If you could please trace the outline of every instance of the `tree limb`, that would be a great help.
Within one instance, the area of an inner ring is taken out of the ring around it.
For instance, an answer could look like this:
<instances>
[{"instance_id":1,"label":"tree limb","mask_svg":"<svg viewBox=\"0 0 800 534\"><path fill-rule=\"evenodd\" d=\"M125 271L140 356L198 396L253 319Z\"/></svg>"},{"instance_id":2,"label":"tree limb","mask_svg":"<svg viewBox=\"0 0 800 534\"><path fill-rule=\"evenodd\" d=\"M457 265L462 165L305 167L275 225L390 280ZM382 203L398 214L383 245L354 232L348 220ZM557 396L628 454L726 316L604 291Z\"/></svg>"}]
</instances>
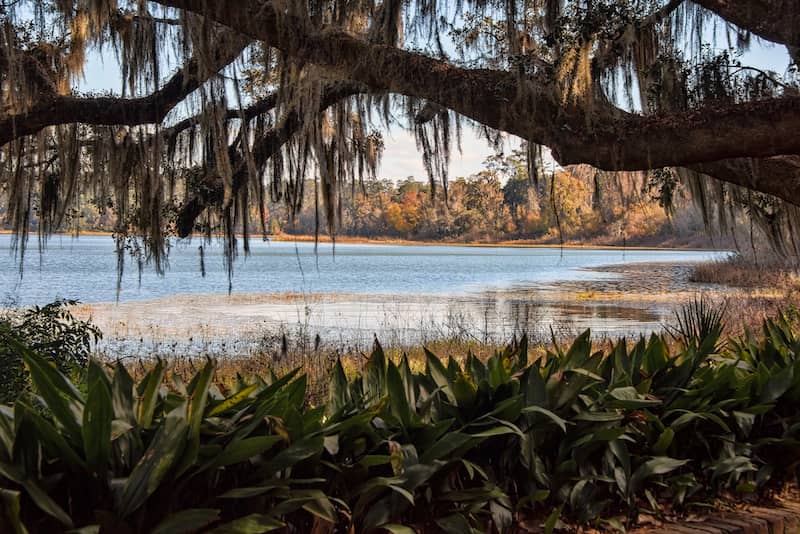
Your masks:
<instances>
[{"instance_id":1,"label":"tree limb","mask_svg":"<svg viewBox=\"0 0 800 534\"><path fill-rule=\"evenodd\" d=\"M741 28L745 29L766 40L795 47L800 47L800 4L795 0L691 0L715 13L727 21Z\"/></svg>"},{"instance_id":2,"label":"tree limb","mask_svg":"<svg viewBox=\"0 0 800 534\"><path fill-rule=\"evenodd\" d=\"M190 59L184 67L159 89L148 96L137 98L103 97L81 97L53 94L43 95L39 102L27 111L0 117L0 147L19 137L35 134L46 127L61 124L77 123L99 125L135 125L160 123L173 108L206 81L241 54L248 41L235 32L223 31L218 38L219 46L214 48L214 54L203 65L197 57Z\"/></svg>"},{"instance_id":3,"label":"tree limb","mask_svg":"<svg viewBox=\"0 0 800 534\"><path fill-rule=\"evenodd\" d=\"M800 153L800 137L796 133L800 118L800 97L793 96L732 104L711 103L698 110L644 116L626 112L605 102L589 108L560 100L555 89L544 80L521 80L517 75L505 71L462 68L418 53L378 44L372 44L341 31L311 32L302 19L280 11L270 2L244 0L235 6L220 0L158 0L160 4L192 11L268 44L300 60L326 67L341 77L364 83L373 89L428 99L488 126L517 135L531 142L551 147L555 158L562 164L586 163L607 170L638 170L670 166L687 166L734 158L761 158ZM785 200L800 205L800 191L781 190L777 193Z\"/></svg>"}]
</instances>

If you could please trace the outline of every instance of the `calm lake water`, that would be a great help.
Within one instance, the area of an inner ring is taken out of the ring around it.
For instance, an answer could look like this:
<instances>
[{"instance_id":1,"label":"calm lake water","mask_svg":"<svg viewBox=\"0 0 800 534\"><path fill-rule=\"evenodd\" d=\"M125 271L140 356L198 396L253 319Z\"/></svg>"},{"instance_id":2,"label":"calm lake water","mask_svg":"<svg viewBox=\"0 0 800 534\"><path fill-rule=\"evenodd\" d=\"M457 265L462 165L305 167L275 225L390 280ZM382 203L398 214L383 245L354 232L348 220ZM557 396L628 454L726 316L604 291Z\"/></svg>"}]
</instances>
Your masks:
<instances>
[{"instance_id":1,"label":"calm lake water","mask_svg":"<svg viewBox=\"0 0 800 534\"><path fill-rule=\"evenodd\" d=\"M474 337L484 340L504 340L522 332L547 337L553 328L568 335L590 327L601 336L635 335L659 329L678 301L615 302L614 298L583 300L576 291L597 287L599 292L611 291L620 274L597 267L658 263L685 265L722 256L722 252L702 251L425 246L349 244L320 244L316 253L312 243L251 241L252 254L236 261L232 292L230 296L220 243L205 246L206 277L201 277L199 240L176 242L169 255L169 269L163 278L146 265L140 277L135 262L127 261L121 292L116 304L116 257L112 238L105 236L55 236L49 240L46 252L40 256L33 236L21 278L18 259L11 249L11 236L0 234L0 299L18 305L46 304L57 298L75 299L87 304L84 309L107 335L101 349L116 354L144 355L167 352L175 354L248 353L265 349L265 340L274 340L283 333L312 339L319 334L324 342L369 344L374 335L391 343L421 343L435 338ZM672 291L673 274L665 273L669 288L655 291ZM648 290L648 277L638 283Z\"/></svg>"},{"instance_id":2,"label":"calm lake water","mask_svg":"<svg viewBox=\"0 0 800 534\"><path fill-rule=\"evenodd\" d=\"M710 259L721 254L707 251L529 248L438 246L408 246L356 244L319 245L316 255L313 243L267 242L251 240L251 256L242 256L236 261L233 288L234 293L294 293L311 294L463 296L493 290L593 277L602 278L604 274L584 271L598 266L644 262L692 262ZM49 240L45 253L40 256L36 246L36 236L31 238L21 279L18 259L11 250L11 235L0 235L0 298L10 299L21 305L44 304L58 298L76 299L86 303L115 301L116 297L116 257L112 238L107 236L55 236ZM169 269L165 276L159 277L152 268L145 266L140 283L136 263L128 261L119 301L148 300L179 294L227 294L228 286L220 244L207 245L205 253L206 276L202 278L200 270L199 240L174 244L169 256Z\"/></svg>"}]
</instances>

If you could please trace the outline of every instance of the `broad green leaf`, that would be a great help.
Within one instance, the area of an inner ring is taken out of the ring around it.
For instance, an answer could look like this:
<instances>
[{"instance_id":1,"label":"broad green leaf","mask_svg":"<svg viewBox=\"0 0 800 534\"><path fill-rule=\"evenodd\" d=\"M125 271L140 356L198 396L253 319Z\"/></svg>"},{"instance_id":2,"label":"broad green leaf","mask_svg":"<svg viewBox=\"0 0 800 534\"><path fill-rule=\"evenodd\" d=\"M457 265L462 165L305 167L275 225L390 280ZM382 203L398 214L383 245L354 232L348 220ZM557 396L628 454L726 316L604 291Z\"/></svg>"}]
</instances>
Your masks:
<instances>
[{"instance_id":1,"label":"broad green leaf","mask_svg":"<svg viewBox=\"0 0 800 534\"><path fill-rule=\"evenodd\" d=\"M268 436L260 436L231 441L225 448L212 462L208 468L212 469L246 461L269 450L275 445L284 440L279 436L270 435Z\"/></svg>"},{"instance_id":2,"label":"broad green leaf","mask_svg":"<svg viewBox=\"0 0 800 534\"><path fill-rule=\"evenodd\" d=\"M187 534L199 531L205 527L219 520L220 514L220 510L216 509L186 509L169 516L155 527L151 534Z\"/></svg>"},{"instance_id":3,"label":"broad green leaf","mask_svg":"<svg viewBox=\"0 0 800 534\"><path fill-rule=\"evenodd\" d=\"M84 450L88 464L98 471L102 470L110 460L111 452L111 440L112 422L114 418L112 398L107 381L97 378L90 384L83 416L82 434Z\"/></svg>"},{"instance_id":4,"label":"broad green leaf","mask_svg":"<svg viewBox=\"0 0 800 534\"><path fill-rule=\"evenodd\" d=\"M380 528L387 531L392 534L417 534L417 531L410 527L398 524L384 524L380 526Z\"/></svg>"},{"instance_id":5,"label":"broad green leaf","mask_svg":"<svg viewBox=\"0 0 800 534\"><path fill-rule=\"evenodd\" d=\"M15 404L15 408L18 412L18 417L30 420L37 430L39 438L49 453L62 459L68 465L72 468L78 471L82 471L86 469L86 463L58 431L52 423L40 415L37 411L22 400L18 400Z\"/></svg>"},{"instance_id":6,"label":"broad green leaf","mask_svg":"<svg viewBox=\"0 0 800 534\"><path fill-rule=\"evenodd\" d=\"M615 400L609 403L609 407L614 407L628 409L636 409L660 405L662 401L658 400L645 399L633 386L627 386L613 389L609 393Z\"/></svg>"},{"instance_id":7,"label":"broad green leaf","mask_svg":"<svg viewBox=\"0 0 800 534\"><path fill-rule=\"evenodd\" d=\"M0 476L4 477L22 486L28 495L38 508L44 512L57 520L68 528L72 528L73 524L69 515L44 491L32 480L26 477L14 466L3 463L0 463Z\"/></svg>"},{"instance_id":8,"label":"broad green leaf","mask_svg":"<svg viewBox=\"0 0 800 534\"><path fill-rule=\"evenodd\" d=\"M464 446L474 439L471 435L460 432L451 432L446 434L442 437L427 450L423 452L420 461L426 464L436 460L442 460L449 459L447 456Z\"/></svg>"},{"instance_id":9,"label":"broad green leaf","mask_svg":"<svg viewBox=\"0 0 800 534\"><path fill-rule=\"evenodd\" d=\"M568 422L551 411L539 406L530 406L522 409L522 413L538 413L543 415L559 426L563 432L566 432L566 426Z\"/></svg>"},{"instance_id":10,"label":"broad green leaf","mask_svg":"<svg viewBox=\"0 0 800 534\"><path fill-rule=\"evenodd\" d=\"M262 471L267 474L272 474L290 468L299 462L321 453L324 449L324 440L323 436L316 436L293 443L279 453L263 465Z\"/></svg>"},{"instance_id":11,"label":"broad green leaf","mask_svg":"<svg viewBox=\"0 0 800 534\"><path fill-rule=\"evenodd\" d=\"M13 534L28 534L28 530L23 523L21 517L21 510L20 501L21 493L18 491L0 488L0 500L2 503L4 512L0 518L0 528L4 525L12 529ZM2 521L3 518L7 523Z\"/></svg>"},{"instance_id":12,"label":"broad green leaf","mask_svg":"<svg viewBox=\"0 0 800 534\"><path fill-rule=\"evenodd\" d=\"M544 527L545 534L551 534L555 528L557 524L561 514L561 507L553 509L545 522Z\"/></svg>"},{"instance_id":13,"label":"broad green leaf","mask_svg":"<svg viewBox=\"0 0 800 534\"><path fill-rule=\"evenodd\" d=\"M234 409L246 401L250 395L256 391L260 386L259 384L255 383L243 388L239 391L213 407L208 413L208 417L213 417L221 414L229 410Z\"/></svg>"},{"instance_id":14,"label":"broad green leaf","mask_svg":"<svg viewBox=\"0 0 800 534\"><path fill-rule=\"evenodd\" d=\"M117 505L119 516L126 517L141 507L147 499L160 485L164 480L167 474L181 456L186 442L188 426L185 416L185 407L179 407L168 413L158 427L156 433L150 445L125 482L122 489Z\"/></svg>"},{"instance_id":15,"label":"broad green leaf","mask_svg":"<svg viewBox=\"0 0 800 534\"><path fill-rule=\"evenodd\" d=\"M397 367L390 361L388 365L386 376L386 383L390 401L390 406L392 413L401 423L406 430L412 422L412 414L406 394L403 380Z\"/></svg>"},{"instance_id":16,"label":"broad green leaf","mask_svg":"<svg viewBox=\"0 0 800 534\"><path fill-rule=\"evenodd\" d=\"M81 441L81 425L83 413L83 399L80 393L71 382L42 357L31 351L14 340L8 339L13 349L19 353L29 370L31 379L37 391L55 418L63 427L68 436L77 443Z\"/></svg>"},{"instance_id":17,"label":"broad green leaf","mask_svg":"<svg viewBox=\"0 0 800 534\"><path fill-rule=\"evenodd\" d=\"M631 494L636 494L642 487L646 480L653 476L665 474L673 471L689 463L689 460L680 460L663 456L659 457L655 457L643 463L634 473L631 478L628 488Z\"/></svg>"},{"instance_id":18,"label":"broad green leaf","mask_svg":"<svg viewBox=\"0 0 800 534\"><path fill-rule=\"evenodd\" d=\"M672 443L675 434L673 428L667 427L660 435L653 447L653 451L655 455L660 456L664 455Z\"/></svg>"},{"instance_id":19,"label":"broad green leaf","mask_svg":"<svg viewBox=\"0 0 800 534\"><path fill-rule=\"evenodd\" d=\"M286 526L284 523L272 517L261 514L252 514L221 525L210 532L214 534L261 534L281 529Z\"/></svg>"},{"instance_id":20,"label":"broad green leaf","mask_svg":"<svg viewBox=\"0 0 800 534\"><path fill-rule=\"evenodd\" d=\"M330 386L328 396L328 415L332 415L338 412L349 403L350 398L349 385L340 358L338 357L330 378Z\"/></svg>"},{"instance_id":21,"label":"broad green leaf","mask_svg":"<svg viewBox=\"0 0 800 534\"><path fill-rule=\"evenodd\" d=\"M510 424L508 425L501 425L479 432L469 434L475 438L486 438L503 435L511 434L515 434L521 436L523 435L521 431L517 428Z\"/></svg>"},{"instance_id":22,"label":"broad green leaf","mask_svg":"<svg viewBox=\"0 0 800 534\"><path fill-rule=\"evenodd\" d=\"M760 403L770 403L775 401L784 395L792 385L794 380L794 366L788 365L783 369L772 374L762 390L760 398Z\"/></svg>"},{"instance_id":23,"label":"broad green leaf","mask_svg":"<svg viewBox=\"0 0 800 534\"><path fill-rule=\"evenodd\" d=\"M150 429L158 400L159 390L162 384L165 372L166 366L164 361L159 360L156 365L146 376L142 383L143 390L139 402L137 417L138 422L141 427L145 429Z\"/></svg>"},{"instance_id":24,"label":"broad green leaf","mask_svg":"<svg viewBox=\"0 0 800 534\"><path fill-rule=\"evenodd\" d=\"M209 388L215 371L216 365L212 359L208 359L202 370L194 376L188 389L191 393L188 405L188 439L184 453L177 470L180 475L197 462L200 445L200 432L204 414L206 409L209 393Z\"/></svg>"},{"instance_id":25,"label":"broad green leaf","mask_svg":"<svg viewBox=\"0 0 800 534\"><path fill-rule=\"evenodd\" d=\"M428 372L435 383L443 392L451 404L456 404L456 400L452 390L452 382L446 369L442 364L438 357L427 349L424 349L426 356L426 364Z\"/></svg>"},{"instance_id":26,"label":"broad green leaf","mask_svg":"<svg viewBox=\"0 0 800 534\"><path fill-rule=\"evenodd\" d=\"M134 386L133 380L125 367L120 361L116 363L112 384L112 401L115 417L132 425L137 423L136 417L134 411L134 398L133 394Z\"/></svg>"},{"instance_id":27,"label":"broad green leaf","mask_svg":"<svg viewBox=\"0 0 800 534\"><path fill-rule=\"evenodd\" d=\"M572 419L579 421L592 422L612 422L624 420L624 415L616 412L597 412L583 411Z\"/></svg>"}]
</instances>

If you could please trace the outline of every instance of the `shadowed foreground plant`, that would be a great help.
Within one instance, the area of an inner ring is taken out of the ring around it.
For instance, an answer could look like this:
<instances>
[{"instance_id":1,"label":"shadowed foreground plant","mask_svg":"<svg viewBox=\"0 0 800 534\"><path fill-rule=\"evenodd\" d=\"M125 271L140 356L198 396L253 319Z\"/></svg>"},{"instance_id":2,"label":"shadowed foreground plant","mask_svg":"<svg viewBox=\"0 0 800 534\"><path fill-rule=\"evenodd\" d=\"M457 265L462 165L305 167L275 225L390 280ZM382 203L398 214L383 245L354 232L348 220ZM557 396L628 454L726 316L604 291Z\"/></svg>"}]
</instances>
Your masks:
<instances>
[{"instance_id":1,"label":"shadowed foreground plant","mask_svg":"<svg viewBox=\"0 0 800 534\"><path fill-rule=\"evenodd\" d=\"M306 377L297 370L280 377L241 379L225 397L213 384L214 364L212 360L186 384L176 377L165 382L166 365L160 361L137 385L120 363L111 372L91 361L81 392L39 355L14 340L8 346L26 361L36 393L0 410L0 530L14 532L56 532L79 528L84 532L350 532L508 532L520 518L538 518L551 531L561 516L575 522L619 527L634 522L640 510L656 515L702 503L722 493L748 495L775 488L796 473L800 427L800 341L784 316L765 322L762 334L720 344L721 328L701 328L703 338L688 336L672 355L664 339L655 335L632 346L622 341L608 351L593 351L588 330L567 351L555 350L530 363L525 338L484 362L469 354L463 362L443 361L427 351L425 371L413 372L407 358L388 360L377 343L361 375L348 378L340 361L333 369L327 405L317 407L307 404Z\"/></svg>"},{"instance_id":2,"label":"shadowed foreground plant","mask_svg":"<svg viewBox=\"0 0 800 534\"><path fill-rule=\"evenodd\" d=\"M19 354L10 349L9 339L15 339L54 363L61 372L68 374L86 367L92 347L102 336L99 329L89 322L80 320L74 317L69 309L78 303L72 300L58 300L43 306L35 306L26 310L5 310L0 313L0 403L13 402L27 386L27 378L23 362Z\"/></svg>"}]
</instances>

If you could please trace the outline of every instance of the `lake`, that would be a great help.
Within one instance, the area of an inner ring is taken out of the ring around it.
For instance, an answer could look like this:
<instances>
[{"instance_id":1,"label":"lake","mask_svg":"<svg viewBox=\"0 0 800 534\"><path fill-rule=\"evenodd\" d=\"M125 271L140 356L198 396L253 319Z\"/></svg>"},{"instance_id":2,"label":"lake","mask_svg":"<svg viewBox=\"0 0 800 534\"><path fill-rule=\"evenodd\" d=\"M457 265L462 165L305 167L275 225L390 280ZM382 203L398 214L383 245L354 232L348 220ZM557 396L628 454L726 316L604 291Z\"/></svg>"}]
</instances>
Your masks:
<instances>
[{"instance_id":1,"label":"lake","mask_svg":"<svg viewBox=\"0 0 800 534\"><path fill-rule=\"evenodd\" d=\"M84 308L107 332L107 345L126 352L150 351L154 345L179 342L186 352L203 352L221 339L250 340L237 350L246 352L253 338L270 329L303 329L305 334L321 335L325 339L371 339L374 334L404 342L419 342L436 335L447 336L462 331L480 332L485 339L508 336L535 326L543 331L566 324L570 331L590 327L604 335L627 335L655 330L672 311L675 298L620 303L618 299L582 298L598 284L618 282L626 277L612 268L647 264L655 275L667 271L657 265L683 266L723 256L724 252L703 251L538 247L411 246L360 244L319 244L316 253L313 243L251 241L251 254L235 261L232 292L229 296L221 244L205 245L206 277L201 277L199 239L174 243L169 256L169 269L163 278L146 265L140 277L134 261L127 261L118 305L116 301L116 259L113 240L110 236L53 236L41 256L32 236L21 279L9 235L0 235L0 299L19 305L45 304L57 298L76 299L88 305ZM199 343L187 344L187 337L202 339Z\"/></svg>"}]
</instances>

